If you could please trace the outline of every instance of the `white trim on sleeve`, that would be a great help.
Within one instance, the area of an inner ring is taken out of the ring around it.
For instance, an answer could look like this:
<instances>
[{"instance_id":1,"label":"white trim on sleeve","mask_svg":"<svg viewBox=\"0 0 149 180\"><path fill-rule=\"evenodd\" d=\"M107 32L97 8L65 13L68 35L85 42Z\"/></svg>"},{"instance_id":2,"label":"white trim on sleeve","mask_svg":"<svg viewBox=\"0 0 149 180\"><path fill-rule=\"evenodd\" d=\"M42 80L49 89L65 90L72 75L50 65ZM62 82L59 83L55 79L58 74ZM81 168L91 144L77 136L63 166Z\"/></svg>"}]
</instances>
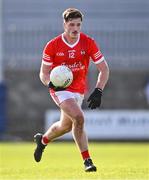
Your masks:
<instances>
[{"instance_id":1,"label":"white trim on sleeve","mask_svg":"<svg viewBox=\"0 0 149 180\"><path fill-rule=\"evenodd\" d=\"M93 63L98 64L105 60L104 56L95 62Z\"/></svg>"},{"instance_id":2,"label":"white trim on sleeve","mask_svg":"<svg viewBox=\"0 0 149 180\"><path fill-rule=\"evenodd\" d=\"M51 62L47 62L43 60L42 59L43 64L51 66L53 63Z\"/></svg>"}]
</instances>

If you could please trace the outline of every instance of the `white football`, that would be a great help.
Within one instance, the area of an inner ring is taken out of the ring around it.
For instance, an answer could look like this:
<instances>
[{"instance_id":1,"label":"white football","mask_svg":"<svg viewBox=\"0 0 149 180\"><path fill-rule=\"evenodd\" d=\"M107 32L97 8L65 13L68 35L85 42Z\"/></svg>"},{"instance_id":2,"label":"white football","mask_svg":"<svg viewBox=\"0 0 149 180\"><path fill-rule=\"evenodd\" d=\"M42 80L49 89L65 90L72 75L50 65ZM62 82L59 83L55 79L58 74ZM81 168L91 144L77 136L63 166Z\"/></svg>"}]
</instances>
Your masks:
<instances>
[{"instance_id":1,"label":"white football","mask_svg":"<svg viewBox=\"0 0 149 180\"><path fill-rule=\"evenodd\" d=\"M52 69L52 71L50 73L50 80L56 88L57 87L61 87L65 88L69 86L70 86L71 82L72 84L73 78L73 74L71 70L71 69L64 65L59 65L61 66L58 66Z\"/></svg>"}]
</instances>

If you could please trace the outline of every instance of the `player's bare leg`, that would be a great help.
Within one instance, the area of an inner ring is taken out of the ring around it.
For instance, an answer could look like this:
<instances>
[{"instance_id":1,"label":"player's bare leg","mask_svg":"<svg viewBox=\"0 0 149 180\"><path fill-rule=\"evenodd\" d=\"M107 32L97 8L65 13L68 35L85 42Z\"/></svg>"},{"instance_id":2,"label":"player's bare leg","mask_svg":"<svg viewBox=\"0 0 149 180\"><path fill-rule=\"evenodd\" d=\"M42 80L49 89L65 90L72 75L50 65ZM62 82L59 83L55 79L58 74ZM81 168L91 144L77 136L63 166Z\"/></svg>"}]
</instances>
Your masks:
<instances>
[{"instance_id":1,"label":"player's bare leg","mask_svg":"<svg viewBox=\"0 0 149 180\"><path fill-rule=\"evenodd\" d=\"M48 141L48 142L52 141L56 138L72 130L72 132L74 139L78 146L81 152L82 152L88 149L88 144L86 134L85 134L83 126L84 126L84 116L82 111L80 107L79 107L74 99L68 99L61 103L60 107L62 110L61 109L61 114L60 121L54 123L47 131L43 136L42 142L46 145L48 143L45 143ZM47 139L47 141L46 141L46 137Z\"/></svg>"},{"instance_id":2,"label":"player's bare leg","mask_svg":"<svg viewBox=\"0 0 149 180\"><path fill-rule=\"evenodd\" d=\"M72 129L72 121L68 115L62 110L61 109L61 114L60 121L55 122L47 131L43 136L43 137L47 137L47 138L49 142L54 140L54 139L63 135L66 133L70 132Z\"/></svg>"},{"instance_id":3,"label":"player's bare leg","mask_svg":"<svg viewBox=\"0 0 149 180\"><path fill-rule=\"evenodd\" d=\"M76 102L75 99L70 99L63 101L60 105L60 107L71 119L73 123L72 128L72 133L75 141L79 148L81 152L84 151L88 149L88 144L86 136L84 130L84 117L83 113L81 109Z\"/></svg>"},{"instance_id":4,"label":"player's bare leg","mask_svg":"<svg viewBox=\"0 0 149 180\"><path fill-rule=\"evenodd\" d=\"M77 103L75 99L70 99L63 101L60 105L60 107L72 120L73 121L72 130L73 137L81 153L84 160L85 170L85 171L89 172L94 171L96 171L96 167L93 164L88 151L88 140L86 134L84 130L84 115L82 110L78 104Z\"/></svg>"},{"instance_id":5,"label":"player's bare leg","mask_svg":"<svg viewBox=\"0 0 149 180\"><path fill-rule=\"evenodd\" d=\"M75 141L81 153L84 160L85 170L86 171L90 172L91 171L96 171L96 167L93 164L88 152L88 142L87 137L84 130L84 117L83 113L81 109L76 102L75 99L69 99L64 101L60 104L61 112L61 116L60 121L57 122L53 124L43 136L41 134L37 134L38 139L40 139L39 148L40 146L45 147L47 143L64 134L72 130L72 133ZM36 161L39 162L41 158L42 154L43 151L39 150L38 149L38 142L37 145L34 156ZM36 153L37 149L39 153ZM35 154L39 154L37 155L35 155Z\"/></svg>"},{"instance_id":6,"label":"player's bare leg","mask_svg":"<svg viewBox=\"0 0 149 180\"><path fill-rule=\"evenodd\" d=\"M45 148L48 143L49 142L60 136L61 136L66 133L72 130L72 121L61 109L61 114L60 121L54 123L47 131L44 135L43 135L39 133L37 133L34 137L34 138L36 142L37 146L34 153L34 158L36 162L39 162L41 160L42 154Z\"/></svg>"}]
</instances>

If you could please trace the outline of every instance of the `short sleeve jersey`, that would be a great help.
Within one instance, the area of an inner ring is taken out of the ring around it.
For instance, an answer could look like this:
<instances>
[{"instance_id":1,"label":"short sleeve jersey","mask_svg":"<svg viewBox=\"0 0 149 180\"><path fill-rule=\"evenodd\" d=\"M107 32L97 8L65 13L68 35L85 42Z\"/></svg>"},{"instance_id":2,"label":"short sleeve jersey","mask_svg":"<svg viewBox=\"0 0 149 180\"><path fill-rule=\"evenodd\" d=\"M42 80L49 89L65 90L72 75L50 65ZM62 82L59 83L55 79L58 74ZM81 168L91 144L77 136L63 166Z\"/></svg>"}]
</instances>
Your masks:
<instances>
[{"instance_id":1,"label":"short sleeve jersey","mask_svg":"<svg viewBox=\"0 0 149 180\"><path fill-rule=\"evenodd\" d=\"M43 52L43 56L42 60L45 65L49 65L49 69L61 65L65 65L71 69L73 73L73 81L71 85L66 89L69 91L84 94L84 93L86 86L85 87L86 82L86 78L88 70L90 59L92 59L95 64L101 63L104 59L104 58L99 48L96 44L94 40L85 34L84 33L80 33L80 34L77 41L73 44L72 45L68 44L64 38L63 34L60 35L48 42L45 47Z\"/></svg>"}]
</instances>

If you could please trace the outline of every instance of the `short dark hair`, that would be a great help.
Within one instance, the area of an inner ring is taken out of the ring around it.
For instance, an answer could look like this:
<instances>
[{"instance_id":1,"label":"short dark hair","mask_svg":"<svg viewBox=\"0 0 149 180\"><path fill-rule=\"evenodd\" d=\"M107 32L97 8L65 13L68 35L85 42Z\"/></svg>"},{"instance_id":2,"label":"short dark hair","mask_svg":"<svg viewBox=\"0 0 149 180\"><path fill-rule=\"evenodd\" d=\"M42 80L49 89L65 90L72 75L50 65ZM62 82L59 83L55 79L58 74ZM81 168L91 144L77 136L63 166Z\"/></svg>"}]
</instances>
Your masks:
<instances>
[{"instance_id":1,"label":"short dark hair","mask_svg":"<svg viewBox=\"0 0 149 180\"><path fill-rule=\"evenodd\" d=\"M80 18L82 22L83 18L83 16L82 12L75 8L69 8L65 10L62 15L64 20L67 22L70 20L78 18Z\"/></svg>"}]
</instances>

